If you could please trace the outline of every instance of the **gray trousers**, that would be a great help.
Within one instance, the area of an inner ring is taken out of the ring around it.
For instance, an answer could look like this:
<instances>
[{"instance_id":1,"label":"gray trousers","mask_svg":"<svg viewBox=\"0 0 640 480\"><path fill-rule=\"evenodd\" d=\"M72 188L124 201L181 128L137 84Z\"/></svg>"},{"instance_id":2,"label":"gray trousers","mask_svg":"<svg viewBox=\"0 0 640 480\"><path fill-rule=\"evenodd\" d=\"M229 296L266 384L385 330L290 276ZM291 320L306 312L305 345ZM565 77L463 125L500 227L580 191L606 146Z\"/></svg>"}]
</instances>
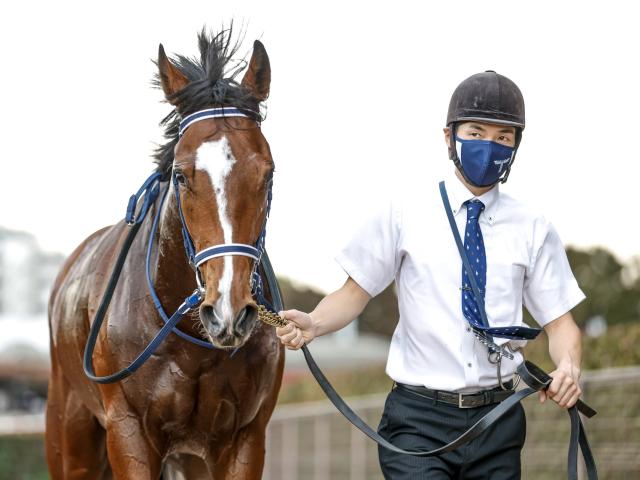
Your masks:
<instances>
[{"instance_id":1,"label":"gray trousers","mask_svg":"<svg viewBox=\"0 0 640 480\"><path fill-rule=\"evenodd\" d=\"M384 477L388 480L454 480L518 480L521 474L520 453L526 436L526 421L523 407L519 403L477 438L455 450L436 457L417 457L396 453L379 446L379 460ZM403 390L395 388L388 395L378 430L381 435L398 447L411 450L428 450L440 447L456 438L497 405L465 409L424 398Z\"/></svg>"}]
</instances>

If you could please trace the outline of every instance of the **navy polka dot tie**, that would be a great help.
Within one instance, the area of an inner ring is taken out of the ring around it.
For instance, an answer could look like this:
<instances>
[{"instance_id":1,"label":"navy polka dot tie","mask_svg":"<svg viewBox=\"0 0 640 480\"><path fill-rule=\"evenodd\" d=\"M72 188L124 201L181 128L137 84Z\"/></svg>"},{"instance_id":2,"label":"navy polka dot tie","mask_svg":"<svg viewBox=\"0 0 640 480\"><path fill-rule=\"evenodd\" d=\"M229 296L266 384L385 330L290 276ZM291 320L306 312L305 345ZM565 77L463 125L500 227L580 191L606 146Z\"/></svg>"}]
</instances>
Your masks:
<instances>
[{"instance_id":1,"label":"navy polka dot tie","mask_svg":"<svg viewBox=\"0 0 640 480\"><path fill-rule=\"evenodd\" d=\"M467 218L464 241L464 249L471 265L472 270L482 298L483 305L486 288L486 253L481 230L478 221L480 215L486 206L479 199L465 201L464 203L467 207ZM466 270L463 265L462 270L462 310L465 317L472 326L477 327L488 327L488 325L484 325L480 311L470 284L468 275Z\"/></svg>"}]
</instances>

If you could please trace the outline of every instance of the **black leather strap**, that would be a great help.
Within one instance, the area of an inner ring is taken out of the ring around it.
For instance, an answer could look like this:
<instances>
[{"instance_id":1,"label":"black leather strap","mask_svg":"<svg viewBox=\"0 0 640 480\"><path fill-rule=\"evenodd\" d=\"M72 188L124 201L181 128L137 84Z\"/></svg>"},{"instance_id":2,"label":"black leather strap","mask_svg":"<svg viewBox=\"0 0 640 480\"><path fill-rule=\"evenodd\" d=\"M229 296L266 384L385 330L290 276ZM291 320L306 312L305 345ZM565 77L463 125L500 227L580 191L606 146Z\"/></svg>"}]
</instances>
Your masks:
<instances>
[{"instance_id":1,"label":"black leather strap","mask_svg":"<svg viewBox=\"0 0 640 480\"><path fill-rule=\"evenodd\" d=\"M344 401L336 392L315 362L306 345L301 348L311 372L326 395L343 416L366 435L380 445L390 450L398 453L425 457L438 455L453 450L474 439L500 418L516 404L540 389L546 388L550 383L551 378L534 364L527 361L523 362L518 368L518 372L523 379L533 379L534 388L529 386L516 392L489 412L468 430L453 441L439 448L428 451L410 451L399 448L389 442L363 421ZM578 414L578 409L575 405L569 411L571 422L571 434L568 457L568 480L577 480L577 453L579 445L582 452L587 470L588 480L598 480L595 462L581 421ZM588 412L596 412L584 404ZM533 370L531 375L529 368Z\"/></svg>"},{"instance_id":2,"label":"black leather strap","mask_svg":"<svg viewBox=\"0 0 640 480\"><path fill-rule=\"evenodd\" d=\"M537 390L546 390L553 379L546 372L533 363L525 360L525 362L519 366L517 372L526 384ZM579 411L589 418L593 417L597 412L581 400L578 400L575 406Z\"/></svg>"},{"instance_id":3,"label":"black leather strap","mask_svg":"<svg viewBox=\"0 0 640 480\"><path fill-rule=\"evenodd\" d=\"M366 435L380 445L388 449L398 453L425 457L438 455L455 449L477 437L521 400L534 393L536 390L528 388L516 392L507 399L499 404L463 434L451 442L437 449L426 451L410 451L399 448L389 442L368 425L348 406L331 385L317 365L310 353L306 345L303 345L302 350L310 370L329 399L334 405L349 421Z\"/></svg>"}]
</instances>

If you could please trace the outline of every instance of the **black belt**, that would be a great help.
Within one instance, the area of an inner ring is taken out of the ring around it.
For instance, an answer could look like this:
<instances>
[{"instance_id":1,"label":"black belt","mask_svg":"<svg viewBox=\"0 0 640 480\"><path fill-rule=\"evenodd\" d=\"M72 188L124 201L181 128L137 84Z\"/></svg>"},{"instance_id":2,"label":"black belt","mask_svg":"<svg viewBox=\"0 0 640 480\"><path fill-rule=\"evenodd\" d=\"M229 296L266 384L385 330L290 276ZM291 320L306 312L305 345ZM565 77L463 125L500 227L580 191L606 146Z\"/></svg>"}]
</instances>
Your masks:
<instances>
[{"instance_id":1,"label":"black belt","mask_svg":"<svg viewBox=\"0 0 640 480\"><path fill-rule=\"evenodd\" d=\"M503 385L510 390L504 390L499 387L468 394L438 390L434 390L421 386L408 385L396 382L393 388L409 392L412 394L423 398L456 406L459 408L472 408L499 403L505 400L515 392L509 388L513 387L513 382L509 381Z\"/></svg>"}]
</instances>

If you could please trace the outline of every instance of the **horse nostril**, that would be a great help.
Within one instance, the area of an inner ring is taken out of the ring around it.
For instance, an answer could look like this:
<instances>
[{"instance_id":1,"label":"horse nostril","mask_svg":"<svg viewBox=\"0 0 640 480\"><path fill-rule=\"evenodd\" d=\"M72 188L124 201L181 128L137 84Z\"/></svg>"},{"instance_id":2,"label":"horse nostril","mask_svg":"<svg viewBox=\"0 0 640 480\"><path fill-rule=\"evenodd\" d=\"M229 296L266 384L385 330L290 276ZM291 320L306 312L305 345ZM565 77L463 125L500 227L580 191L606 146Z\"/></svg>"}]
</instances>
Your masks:
<instances>
[{"instance_id":1,"label":"horse nostril","mask_svg":"<svg viewBox=\"0 0 640 480\"><path fill-rule=\"evenodd\" d=\"M209 329L214 336L219 334L223 329L222 324L219 320L216 314L213 306L208 304L202 304L200 307L200 315L201 319L205 324L209 326Z\"/></svg>"},{"instance_id":2,"label":"horse nostril","mask_svg":"<svg viewBox=\"0 0 640 480\"><path fill-rule=\"evenodd\" d=\"M248 329L252 326L254 321L257 316L257 309L251 305L247 305L240 311L235 320L234 325L234 331L239 335L244 335Z\"/></svg>"}]
</instances>

